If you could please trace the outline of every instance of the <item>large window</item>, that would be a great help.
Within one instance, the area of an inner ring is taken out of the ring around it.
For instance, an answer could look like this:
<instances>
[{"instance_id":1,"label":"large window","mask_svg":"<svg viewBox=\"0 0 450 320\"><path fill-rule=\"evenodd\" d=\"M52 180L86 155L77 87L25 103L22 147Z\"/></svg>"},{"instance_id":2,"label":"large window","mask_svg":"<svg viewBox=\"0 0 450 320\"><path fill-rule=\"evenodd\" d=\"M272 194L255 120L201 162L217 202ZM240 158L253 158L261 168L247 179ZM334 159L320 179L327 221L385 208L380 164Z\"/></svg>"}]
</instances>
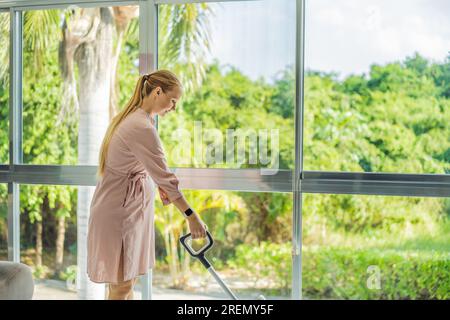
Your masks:
<instances>
[{"instance_id":1,"label":"large window","mask_svg":"<svg viewBox=\"0 0 450 320\"><path fill-rule=\"evenodd\" d=\"M0 260L8 259L8 253L31 267L36 283L34 299L104 299L105 285L90 282L87 276L87 228L100 147L110 121L130 99L139 76L156 68L173 70L183 82L184 92L175 112L158 118L158 128L170 167L174 168L186 198L207 224L216 242L206 257L239 298L252 299L261 294L272 299L328 299L449 299L450 145L450 105L449 6L445 1L305 0L272 0L181 3L177 1L132 1L120 7L101 7L104 3L94 1L55 6L24 1L0 1L0 97ZM189 229L175 206L163 207L158 197L155 202L156 265L152 273L152 299L217 299L228 298L211 275L179 245L179 237ZM135 299L149 297L148 276L141 277L135 288ZM10 146L21 145L21 150L12 149L14 162L8 166ZM18 117L9 123L10 112Z\"/></svg>"},{"instance_id":2,"label":"large window","mask_svg":"<svg viewBox=\"0 0 450 320\"><path fill-rule=\"evenodd\" d=\"M306 2L305 53L305 131L304 170L414 173L450 173L450 90L448 72L450 66L449 5L446 1L400 1L357 0L343 1L319 0Z\"/></svg>"},{"instance_id":3,"label":"large window","mask_svg":"<svg viewBox=\"0 0 450 320\"><path fill-rule=\"evenodd\" d=\"M160 131L172 165L177 167L246 168L292 169L294 165L294 107L295 17L295 1L283 0L266 0L262 1L236 1L232 2L170 5L159 5L158 36L158 67L175 70L179 74L186 89L176 113L169 114L160 119Z\"/></svg>"},{"instance_id":4,"label":"large window","mask_svg":"<svg viewBox=\"0 0 450 320\"><path fill-rule=\"evenodd\" d=\"M263 293L267 298L284 299L289 298L291 287L291 255L292 195L287 193L264 193L221 191L184 191L188 200L207 224L215 240L215 246L208 252L207 257L221 277L241 299L254 299ZM77 294L77 218L76 214L77 202L77 187L66 186L22 185L20 189L21 193L21 261L32 268L36 284L34 299L77 299ZM157 263L153 272L153 299L224 299L228 298L200 262L190 257L184 249L178 245L178 238L189 231L181 213L174 206L164 207L158 199L156 203L156 253ZM142 296L142 281L138 281L135 290L135 298L139 300ZM203 245L197 241L194 246Z\"/></svg>"},{"instance_id":5,"label":"large window","mask_svg":"<svg viewBox=\"0 0 450 320\"><path fill-rule=\"evenodd\" d=\"M218 273L238 297L244 299L255 299L261 294L272 299L288 299L290 295L292 264L291 258L292 210L292 193L268 193L221 191L216 190L208 191L189 190L184 192L188 201L202 217L215 240L213 248L209 250L206 256ZM177 295L183 299L225 299L229 298L199 261L189 256L182 246L177 245L177 239L188 232L184 218L174 206L164 207L157 201L156 221L157 233L157 264L153 273L154 299L169 299ZM195 250L205 244L197 240L193 245Z\"/></svg>"},{"instance_id":6,"label":"large window","mask_svg":"<svg viewBox=\"0 0 450 320\"><path fill-rule=\"evenodd\" d=\"M448 198L430 198L348 195L305 194L303 203L303 297L314 299L450 299L450 202Z\"/></svg>"},{"instance_id":7,"label":"large window","mask_svg":"<svg viewBox=\"0 0 450 320\"><path fill-rule=\"evenodd\" d=\"M100 147L109 122L131 97L138 78L138 32L138 6L85 8L72 7L68 10L36 10L23 12L24 25L23 72L23 157L24 163L31 164L97 165Z\"/></svg>"},{"instance_id":8,"label":"large window","mask_svg":"<svg viewBox=\"0 0 450 320\"><path fill-rule=\"evenodd\" d=\"M0 43L2 43L0 50L0 120L0 164L9 162L9 148L8 144L9 134L9 66L10 59L9 61L10 25L9 13L5 12L0 12Z\"/></svg>"}]
</instances>

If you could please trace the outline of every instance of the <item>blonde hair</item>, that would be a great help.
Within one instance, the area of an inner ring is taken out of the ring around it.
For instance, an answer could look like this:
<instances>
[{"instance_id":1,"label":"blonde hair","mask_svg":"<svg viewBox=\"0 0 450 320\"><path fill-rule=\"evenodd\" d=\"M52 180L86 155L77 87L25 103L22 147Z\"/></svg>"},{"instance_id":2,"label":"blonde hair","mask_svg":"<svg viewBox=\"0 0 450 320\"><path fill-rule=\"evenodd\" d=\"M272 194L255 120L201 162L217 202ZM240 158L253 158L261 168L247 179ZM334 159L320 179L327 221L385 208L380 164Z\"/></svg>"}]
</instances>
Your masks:
<instances>
[{"instance_id":1,"label":"blonde hair","mask_svg":"<svg viewBox=\"0 0 450 320\"><path fill-rule=\"evenodd\" d=\"M160 87L165 92L171 91L174 88L182 89L181 83L175 74L167 70L158 70L151 73L140 76L138 80L132 97L123 109L114 117L109 125L102 143L99 155L99 165L97 173L97 177L103 176L105 167L106 157L110 141L116 128L127 116L137 110L142 104L144 97L148 96L156 87Z\"/></svg>"}]
</instances>

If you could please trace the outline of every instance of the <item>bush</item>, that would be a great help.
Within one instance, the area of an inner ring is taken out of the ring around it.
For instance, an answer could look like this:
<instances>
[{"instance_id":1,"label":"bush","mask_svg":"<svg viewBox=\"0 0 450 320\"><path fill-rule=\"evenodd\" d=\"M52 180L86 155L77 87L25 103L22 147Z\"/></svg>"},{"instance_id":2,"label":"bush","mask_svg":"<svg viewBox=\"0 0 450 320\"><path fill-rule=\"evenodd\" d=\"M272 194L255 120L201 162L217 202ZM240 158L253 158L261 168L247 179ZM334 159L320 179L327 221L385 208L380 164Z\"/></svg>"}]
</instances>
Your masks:
<instances>
[{"instance_id":1,"label":"bush","mask_svg":"<svg viewBox=\"0 0 450 320\"><path fill-rule=\"evenodd\" d=\"M376 249L326 248L322 247L310 248L303 248L302 283L304 297L308 299L450 299L450 256L446 253L432 251L397 251L390 249ZM291 244L277 244L262 242L259 247L244 245L238 245L235 258L228 262L229 266L238 270L242 275L254 280L256 285L264 280L280 294L285 295L290 288L292 269Z\"/></svg>"},{"instance_id":2,"label":"bush","mask_svg":"<svg viewBox=\"0 0 450 320\"><path fill-rule=\"evenodd\" d=\"M60 278L66 281L66 286L69 290L76 291L77 268L77 265L71 265L67 267L64 272L61 272Z\"/></svg>"},{"instance_id":3,"label":"bush","mask_svg":"<svg viewBox=\"0 0 450 320\"><path fill-rule=\"evenodd\" d=\"M40 265L42 266L33 266L32 269L33 277L37 279L42 279L47 278L50 273L50 269L46 266L44 265Z\"/></svg>"},{"instance_id":4,"label":"bush","mask_svg":"<svg viewBox=\"0 0 450 320\"><path fill-rule=\"evenodd\" d=\"M448 254L436 252L415 252L373 249L365 250L355 250L340 248L321 248L303 251L303 292L305 297L320 299L324 298L343 299L450 299L450 260Z\"/></svg>"},{"instance_id":5,"label":"bush","mask_svg":"<svg viewBox=\"0 0 450 320\"><path fill-rule=\"evenodd\" d=\"M227 262L229 266L242 272L246 277L254 282L254 286L258 287L261 283L265 283L264 287L274 289L276 289L278 294L286 295L290 292L292 267L291 258L291 252L290 245L286 244L277 244L266 242L261 242L259 246L253 246L244 244L237 246L235 257Z\"/></svg>"}]
</instances>

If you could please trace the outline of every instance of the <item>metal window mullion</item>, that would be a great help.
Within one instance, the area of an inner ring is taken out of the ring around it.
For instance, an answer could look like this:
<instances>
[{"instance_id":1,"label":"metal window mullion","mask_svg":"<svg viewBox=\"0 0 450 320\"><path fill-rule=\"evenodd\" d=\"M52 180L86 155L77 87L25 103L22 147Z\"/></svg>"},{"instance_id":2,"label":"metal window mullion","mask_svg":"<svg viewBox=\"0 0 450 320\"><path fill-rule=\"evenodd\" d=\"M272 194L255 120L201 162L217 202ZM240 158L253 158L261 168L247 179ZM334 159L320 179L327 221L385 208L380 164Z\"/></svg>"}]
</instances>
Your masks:
<instances>
[{"instance_id":1,"label":"metal window mullion","mask_svg":"<svg viewBox=\"0 0 450 320\"><path fill-rule=\"evenodd\" d=\"M158 30L157 23L158 25L158 9L154 0L144 0L139 2L139 74L141 75L150 73L152 71L157 69L157 44L158 38L157 34ZM141 276L142 300L152 300L152 269L149 269L146 275ZM158 119L156 116L156 128L158 125Z\"/></svg>"},{"instance_id":2,"label":"metal window mullion","mask_svg":"<svg viewBox=\"0 0 450 320\"><path fill-rule=\"evenodd\" d=\"M9 119L10 123L9 130L9 173L14 172L14 166L22 163L22 12L11 8L10 13L10 46L9 50L10 64L10 88ZM19 184L14 181L8 181L8 260L16 262L20 262L20 209Z\"/></svg>"},{"instance_id":3,"label":"metal window mullion","mask_svg":"<svg viewBox=\"0 0 450 320\"><path fill-rule=\"evenodd\" d=\"M69 6L87 7L112 6L137 5L139 0L78 0L74 1L54 0L32 0L28 1L24 0L20 1L4 1L0 0L0 8L13 8L20 11L36 10L43 9L48 9L65 8Z\"/></svg>"},{"instance_id":4,"label":"metal window mullion","mask_svg":"<svg viewBox=\"0 0 450 320\"><path fill-rule=\"evenodd\" d=\"M53 8L65 8L69 6L76 6L85 8L88 7L133 5L138 4L139 0L71 0L73 1L65 0L22 0L18 1L4 0L0 0L0 10L4 9L8 10L12 8L23 11ZM154 0L152 3L156 5L161 4L177 4L200 3L212 3L256 1L261 1L259 0Z\"/></svg>"},{"instance_id":5,"label":"metal window mullion","mask_svg":"<svg viewBox=\"0 0 450 320\"><path fill-rule=\"evenodd\" d=\"M293 180L293 198L294 204L293 208L292 253L292 289L291 298L295 300L302 300L302 201L301 178L303 170L303 131L304 93L304 18L305 0L296 0L296 38L295 81L296 85L295 96L295 168Z\"/></svg>"},{"instance_id":6,"label":"metal window mullion","mask_svg":"<svg viewBox=\"0 0 450 320\"><path fill-rule=\"evenodd\" d=\"M450 197L450 175L426 174L369 173L361 172L332 172L306 171L302 170L301 175L301 193L348 194L394 196L433 197ZM296 189L293 185L295 171L281 169L274 175L261 175L259 169L193 168L170 168L179 177L181 189L208 190L227 190L247 192L282 192L289 193ZM80 165L76 166L66 165L14 165L13 171L9 171L9 165L0 165L0 183L13 182L23 184L69 185L84 186L96 186L95 174L98 166L90 165Z\"/></svg>"},{"instance_id":7,"label":"metal window mullion","mask_svg":"<svg viewBox=\"0 0 450 320\"><path fill-rule=\"evenodd\" d=\"M214 3L239 2L262 1L260 0L155 0L155 3L159 5L159 4L163 4L163 5L167 4L171 5L178 4L199 3Z\"/></svg>"}]
</instances>

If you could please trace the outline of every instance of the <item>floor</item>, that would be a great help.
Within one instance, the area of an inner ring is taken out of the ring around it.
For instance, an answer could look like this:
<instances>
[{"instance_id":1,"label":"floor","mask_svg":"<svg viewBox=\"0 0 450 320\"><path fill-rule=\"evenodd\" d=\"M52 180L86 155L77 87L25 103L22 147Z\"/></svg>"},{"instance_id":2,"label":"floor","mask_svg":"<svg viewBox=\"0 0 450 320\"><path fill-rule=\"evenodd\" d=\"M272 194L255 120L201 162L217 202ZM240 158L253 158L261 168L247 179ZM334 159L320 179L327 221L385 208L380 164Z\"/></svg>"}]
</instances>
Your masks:
<instances>
[{"instance_id":1,"label":"floor","mask_svg":"<svg viewBox=\"0 0 450 320\"><path fill-rule=\"evenodd\" d=\"M153 286L152 291L152 300L206 300L229 299L229 297L223 292L219 286L208 287L207 291L203 293L163 288L157 286ZM78 300L77 291L67 289L66 285L64 281L50 280L35 280L35 288L33 296L33 300ZM138 283L135 288L134 300L142 300L141 285ZM251 295L239 295L239 299L256 299L259 294L253 294ZM270 297L270 299L278 299L281 297Z\"/></svg>"}]
</instances>

